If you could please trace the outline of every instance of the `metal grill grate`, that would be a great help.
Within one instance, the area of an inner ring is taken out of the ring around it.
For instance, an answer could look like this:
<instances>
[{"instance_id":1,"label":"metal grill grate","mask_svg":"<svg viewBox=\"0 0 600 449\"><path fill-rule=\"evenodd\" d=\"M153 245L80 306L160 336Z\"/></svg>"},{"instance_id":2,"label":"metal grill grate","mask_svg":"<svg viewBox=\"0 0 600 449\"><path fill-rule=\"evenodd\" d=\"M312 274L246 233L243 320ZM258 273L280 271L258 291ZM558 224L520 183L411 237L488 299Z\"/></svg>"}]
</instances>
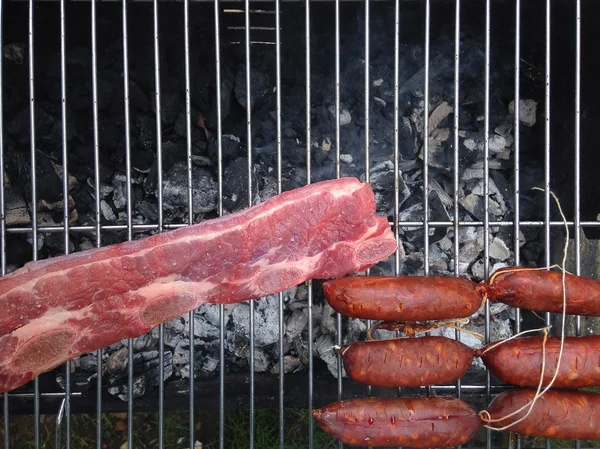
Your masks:
<instances>
[{"instance_id":1,"label":"metal grill grate","mask_svg":"<svg viewBox=\"0 0 600 449\"><path fill-rule=\"evenodd\" d=\"M482 74L484 94L484 192L489 192L490 104L492 4L490 0L453 2L454 80L454 101L451 122L454 152L450 177L453 185L453 208L451 220L400 220L400 125L399 84L401 33L401 21L404 5L419 3L423 5L425 82L422 86L425 118L430 117L430 43L432 10L438 3L427 0L421 2L393 0L394 22L394 47L386 49L390 58L394 58L394 78L391 82L394 93L393 118L394 205L391 225L400 244L402 228L423 228L424 274L429 274L430 249L429 240L432 228L451 227L457 237L461 227L483 227L485 277L490 274L490 228L512 228L514 259L520 260L520 230L525 227L540 228L543 233L545 263L552 264L551 229L563 226L561 221L551 219L550 189L551 185L551 71L544 72L543 179L536 180L545 190L543 196L544 219L520 220L520 161L521 147L519 107L515 108L513 157L514 215L512 220L497 220L490 217L490 195L484 195L483 220L459 221L459 187L461 147L459 135L462 106L459 99L461 54L460 49L461 16L474 2L484 6L485 70ZM31 235L33 261L38 257L38 234L43 233L62 233L65 253L69 253L71 234L81 232L94 232L96 246L100 248L107 233L120 230L131 240L137 231L164 231L193 223L193 179L192 106L190 82L190 0L183 0L181 22L184 26L185 128L188 198L187 223L166 224L163 215L163 176L161 71L159 47L162 26L159 0L152 0L154 64L157 149L158 221L150 224L134 224L132 206L132 155L129 78L131 50L128 23L130 2L122 1L122 48L125 138L125 156L127 224L102 225L100 185L100 138L98 85L97 2L92 0L90 18L93 108L93 152L95 225L69 225L68 155L70 151L67 124L75 118L68 115L66 79L70 76L65 63L67 31L65 16L66 0L60 0L60 92L62 155L63 226L39 226L36 208L31 209L31 225L7 227L3 219L0 223L2 275L7 271L7 235L12 234ZM276 124L275 149L278 193L283 190L282 167L283 139L281 98L287 94L282 88L281 31L281 10L288 4L278 0L263 8L254 8L249 0L225 7L220 0L214 0L213 7L217 120L218 215L224 214L223 189L224 184L222 114L222 46L232 43L244 46L246 68L245 85L251 85L251 56L256 44L275 45ZM40 427L41 401L58 397L56 447L75 447L71 438L72 401L91 395L71 391L70 368L65 367L65 392L44 392L36 378L33 391L4 394L3 402L4 447L11 447L10 423L13 416L9 411L14 404L24 402L34 416L31 422L35 427L35 447L40 447ZM563 62L569 65L575 84L572 109L574 158L565 169L574 173L573 204L568 222L573 230L576 274L581 274L581 229L599 226L595 219L582 220L580 211L581 195L580 140L581 0L572 0L575 9L574 60ZM335 105L335 176L340 177L344 144L341 131L342 93L340 34L342 1L334 0L331 37L336 51L330 56L336 80L331 90ZM280 447L284 447L287 376L284 372L284 300L279 293L278 383L271 386L278 395ZM304 41L295 43L305 52L306 135L311 137L311 75L315 69L311 63L314 50L310 34L313 4L306 0L303 11ZM28 51L25 63L29 69L30 123L36 122L36 39L34 21L52 19L35 16L37 1L28 0ZM218 306L220 316L219 413L219 447L225 447L225 404L228 393L225 381L225 337L224 306ZM426 393L449 392L458 395L483 394L487 403L496 389L488 372L484 383L459 382L455 385L428 386ZM521 33L521 1L515 0L514 5L516 32L514 36L514 101L519 105L522 74ZM136 411L133 398L133 343L130 339L128 346L127 442L130 449L135 447L133 418ZM309 412L315 407L313 327L308 326L305 405ZM95 396L96 448L103 448L103 426L102 351L98 351L97 387ZM249 206L253 204L253 139L251 110L247 108L246 146ZM164 370L160 370L157 404L159 415L156 447L164 447L165 384ZM194 412L203 399L195 394L195 383L192 375L188 384L189 415L189 448L197 441ZM254 371L250 370L248 383L250 427L249 447L259 447L255 439L256 381ZM37 205L36 193L45 188L36 177L36 127L29 129L32 202ZM545 26L545 67L551 66L551 1L545 0ZM370 24L371 0L364 1L364 61L371 61ZM255 362L255 300L250 302L249 338L251 367ZM306 139L304 164L308 183L312 182L313 161L311 155L313 142L310 137ZM364 179L369 182L372 141L365 132L364 149ZM364 65L364 97L370 100L372 83L369 64ZM313 323L313 301L317 289L308 281L308 321ZM401 275L402 255L399 249L392 259L395 275ZM423 191L430 191L429 164L423 162ZM0 169L3 173L6 155L4 135L0 133ZM372 109L365 101L363 122L366 129L370 129ZM490 305L485 306L485 339L490 340ZM342 346L342 316L336 314L337 345ZM10 18L5 15L8 0L0 0L1 23L6 26ZM0 183L0 215L5 216L5 185ZM422 160L428 162L430 157L429 138L423 139ZM269 24L255 26L253 11L268 17ZM308 439L310 448L314 447L315 427L309 418ZM337 377L337 398L345 398L344 381ZM159 326L159 347L164 348L165 329ZM423 210L430 211L429 195L423 195ZM194 335L194 317L189 313L189 334ZM488 448L493 446L492 434L487 430L485 441ZM514 332L520 331L520 313L517 309ZM453 257L454 274L458 275L460 259ZM193 368L196 355L191 343L189 358ZM424 119L423 135L429 136L429 120ZM459 254L459 239L453 241L453 254ZM252 104L251 91L246 89L246 104ZM159 366L164 366L164 352L159 350ZM223 27L224 16L234 23ZM340 373L343 365L338 355L337 366ZM0 109L4 112L3 97L0 93ZM577 318L577 333L581 332L581 321ZM0 66L0 85L5 73ZM369 387L363 391L364 396L372 392ZM4 131L6 118L0 117ZM0 41L2 49L9 42Z\"/></svg>"}]
</instances>

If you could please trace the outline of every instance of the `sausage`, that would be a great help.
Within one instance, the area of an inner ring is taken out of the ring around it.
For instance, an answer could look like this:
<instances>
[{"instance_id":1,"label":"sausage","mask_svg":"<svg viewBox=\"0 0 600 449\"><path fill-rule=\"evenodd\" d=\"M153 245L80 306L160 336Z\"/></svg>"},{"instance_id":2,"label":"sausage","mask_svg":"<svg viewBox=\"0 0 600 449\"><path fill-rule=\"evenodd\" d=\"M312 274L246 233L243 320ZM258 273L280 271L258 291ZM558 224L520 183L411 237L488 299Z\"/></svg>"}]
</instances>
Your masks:
<instances>
[{"instance_id":1,"label":"sausage","mask_svg":"<svg viewBox=\"0 0 600 449\"><path fill-rule=\"evenodd\" d=\"M556 389L549 389L537 400L530 413L524 420L505 429L521 435L571 440L578 439L600 439L600 394L588 391ZM492 400L487 410L492 419L499 419L519 409L530 402L535 395L536 389L522 388L514 388L500 394ZM515 422L526 414L529 410L529 406L513 416L495 423L491 422L486 424L490 427L498 429ZM483 423L486 419L482 418Z\"/></svg>"},{"instance_id":2,"label":"sausage","mask_svg":"<svg viewBox=\"0 0 600 449\"><path fill-rule=\"evenodd\" d=\"M346 444L356 446L379 447L394 447L398 446L420 448L452 447L463 444L471 440L481 426L480 418L470 405L459 399L432 396L434 397L362 398L338 401L319 409L313 410L313 416L321 428L327 433Z\"/></svg>"},{"instance_id":3,"label":"sausage","mask_svg":"<svg viewBox=\"0 0 600 449\"><path fill-rule=\"evenodd\" d=\"M402 387L412 387L443 384L451 383L462 377L471 365L475 350L456 340L441 336L426 336L418 338L404 338L385 340L360 341L342 347L340 351L346 372L351 379L357 382L385 388Z\"/></svg>"},{"instance_id":4,"label":"sausage","mask_svg":"<svg viewBox=\"0 0 600 449\"><path fill-rule=\"evenodd\" d=\"M483 362L492 374L503 382L516 386L537 388L540 378L542 363L542 350L543 336L517 338L500 344L492 349L487 350L493 343L477 351ZM577 337L565 337L559 372L553 384L553 388L580 388L600 385L600 335ZM560 347L560 337L548 336L544 350L546 355L543 385L548 385L556 371Z\"/></svg>"},{"instance_id":5,"label":"sausage","mask_svg":"<svg viewBox=\"0 0 600 449\"><path fill-rule=\"evenodd\" d=\"M492 282L483 282L476 287L482 295L486 293L489 300L502 302L511 306L539 312L562 313L563 301L562 276L561 272L545 270L530 270L519 267L504 268L495 274ZM570 274L566 274L565 278L566 296L566 313L587 316L600 316L600 281Z\"/></svg>"},{"instance_id":6,"label":"sausage","mask_svg":"<svg viewBox=\"0 0 600 449\"><path fill-rule=\"evenodd\" d=\"M355 276L335 279L328 281L323 284L325 298L332 308L343 315L363 319L391 321L422 321L466 318L475 313L482 304L482 294L477 291L478 284L470 280L451 276Z\"/></svg>"}]
</instances>

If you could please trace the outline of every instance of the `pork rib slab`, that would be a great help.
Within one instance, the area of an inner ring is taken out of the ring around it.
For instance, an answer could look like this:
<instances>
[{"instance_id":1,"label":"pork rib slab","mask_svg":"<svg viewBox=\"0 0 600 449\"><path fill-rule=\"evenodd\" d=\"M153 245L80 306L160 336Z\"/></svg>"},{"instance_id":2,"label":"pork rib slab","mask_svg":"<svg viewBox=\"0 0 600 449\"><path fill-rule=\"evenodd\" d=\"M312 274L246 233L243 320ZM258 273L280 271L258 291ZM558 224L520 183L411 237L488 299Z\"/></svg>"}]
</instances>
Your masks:
<instances>
[{"instance_id":1,"label":"pork rib slab","mask_svg":"<svg viewBox=\"0 0 600 449\"><path fill-rule=\"evenodd\" d=\"M0 331L3 335L0 339L0 391L9 391L78 355L105 347L123 339L141 336L162 322L189 312L204 303L234 303L279 292L313 278L334 278L365 269L391 255L396 250L396 241L386 219L375 215L375 199L370 186L351 177L337 180L319 182L281 194L249 209L191 226L133 241L29 263L22 268L0 279Z\"/></svg>"}]
</instances>

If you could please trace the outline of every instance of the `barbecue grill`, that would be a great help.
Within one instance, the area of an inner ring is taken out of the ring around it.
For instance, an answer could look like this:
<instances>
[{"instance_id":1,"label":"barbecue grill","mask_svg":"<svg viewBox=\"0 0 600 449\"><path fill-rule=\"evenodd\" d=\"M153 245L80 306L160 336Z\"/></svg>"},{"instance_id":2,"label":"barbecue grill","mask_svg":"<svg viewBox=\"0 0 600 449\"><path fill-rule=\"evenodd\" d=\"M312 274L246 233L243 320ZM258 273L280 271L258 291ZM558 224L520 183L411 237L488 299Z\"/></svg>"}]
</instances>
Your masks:
<instances>
[{"instance_id":1,"label":"barbecue grill","mask_svg":"<svg viewBox=\"0 0 600 449\"><path fill-rule=\"evenodd\" d=\"M5 180L0 189L1 274L27 262L167 231L247 207L279 192L323 179L355 175L375 187L379 213L387 215L400 245L396 253L367 273L460 275L479 280L510 263L545 266L561 262L564 225L552 200L551 191L560 199L570 231L569 271L594 277L598 274L597 240L599 204L596 185L595 120L598 115L595 46L599 39L594 20L600 6L594 1L443 0L289 1L77 2L0 0L1 27L0 166ZM249 447L256 447L256 409L278 408L280 447L287 445L285 408L302 408L307 415L306 447L317 447L310 410L342 398L407 394L446 394L461 397L481 409L503 388L483 369L474 369L460 382L408 391L391 391L354 384L341 376L342 364L332 347L360 337L370 323L345 318L326 309L318 280L274 296L263 311L260 298L244 304L244 309L215 304L160 326L150 337L125 341L45 374L2 398L4 447L23 447L11 426L14 417L29 414L37 448L41 445L40 415L56 414L56 446L73 447L71 419L78 412L95 416L97 448L104 447L103 413L127 412L127 447L136 448L134 414L154 410L159 417L154 447L165 447L165 414L186 409L188 430L181 447L192 447L203 437L194 425L198 412L218 413L218 447L227 447L226 412L243 409L249 414ZM540 325L530 313L485 305L471 325L488 341ZM506 445L506 435L484 430L469 446L489 448ZM570 334L596 333L596 320L573 317ZM453 330L449 335L464 341L469 335ZM519 439L520 444L541 444L533 439ZM292 322L299 330L290 337Z\"/></svg>"}]
</instances>

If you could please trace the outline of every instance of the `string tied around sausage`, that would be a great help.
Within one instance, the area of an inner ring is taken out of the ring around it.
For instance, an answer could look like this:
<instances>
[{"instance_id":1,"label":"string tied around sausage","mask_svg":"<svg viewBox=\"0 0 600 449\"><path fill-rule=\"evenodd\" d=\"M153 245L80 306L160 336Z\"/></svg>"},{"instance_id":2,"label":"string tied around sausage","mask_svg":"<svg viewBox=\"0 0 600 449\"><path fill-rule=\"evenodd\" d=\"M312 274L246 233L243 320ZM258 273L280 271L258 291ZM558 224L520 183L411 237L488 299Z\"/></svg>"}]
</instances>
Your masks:
<instances>
[{"instance_id":1,"label":"string tied around sausage","mask_svg":"<svg viewBox=\"0 0 600 449\"><path fill-rule=\"evenodd\" d=\"M544 334L542 345L542 363L539 383L534 396L531 400L520 408L505 416L493 419L487 410L480 411L479 415L484 422L488 423L483 426L496 431L504 431L524 420L529 416L538 399L547 391L552 387L558 375L563 354L565 335L566 307L566 274L567 272L565 268L569 242L569 233L568 224L559 201L554 193L550 190L550 194L556 203L565 228L565 242L563 250L562 264L548 267L512 269L511 271L541 270L559 267L562 274L561 283L563 300L562 307L562 313L560 343L560 348L557 361L556 369L552 378L546 387L542 390L545 368L546 344L549 327L542 329ZM526 414L514 422L498 428L489 425L489 423L504 421L523 411L528 408ZM499 270L489 278L489 284L491 285L496 277L507 270ZM532 189L543 191L543 189L535 187ZM487 293L485 297L487 300Z\"/></svg>"},{"instance_id":2,"label":"string tied around sausage","mask_svg":"<svg viewBox=\"0 0 600 449\"><path fill-rule=\"evenodd\" d=\"M393 321L385 321L370 327L367 331L367 340L376 340L371 333L376 330L386 330L394 332L405 332L408 337L415 337L418 332L427 332L433 329L444 327L452 328L473 335L481 341L484 341L484 336L477 332L461 327L469 323L469 318L463 318L461 319L453 319L434 322L415 322ZM391 339L402 338L407 338L403 336L393 338Z\"/></svg>"}]
</instances>

